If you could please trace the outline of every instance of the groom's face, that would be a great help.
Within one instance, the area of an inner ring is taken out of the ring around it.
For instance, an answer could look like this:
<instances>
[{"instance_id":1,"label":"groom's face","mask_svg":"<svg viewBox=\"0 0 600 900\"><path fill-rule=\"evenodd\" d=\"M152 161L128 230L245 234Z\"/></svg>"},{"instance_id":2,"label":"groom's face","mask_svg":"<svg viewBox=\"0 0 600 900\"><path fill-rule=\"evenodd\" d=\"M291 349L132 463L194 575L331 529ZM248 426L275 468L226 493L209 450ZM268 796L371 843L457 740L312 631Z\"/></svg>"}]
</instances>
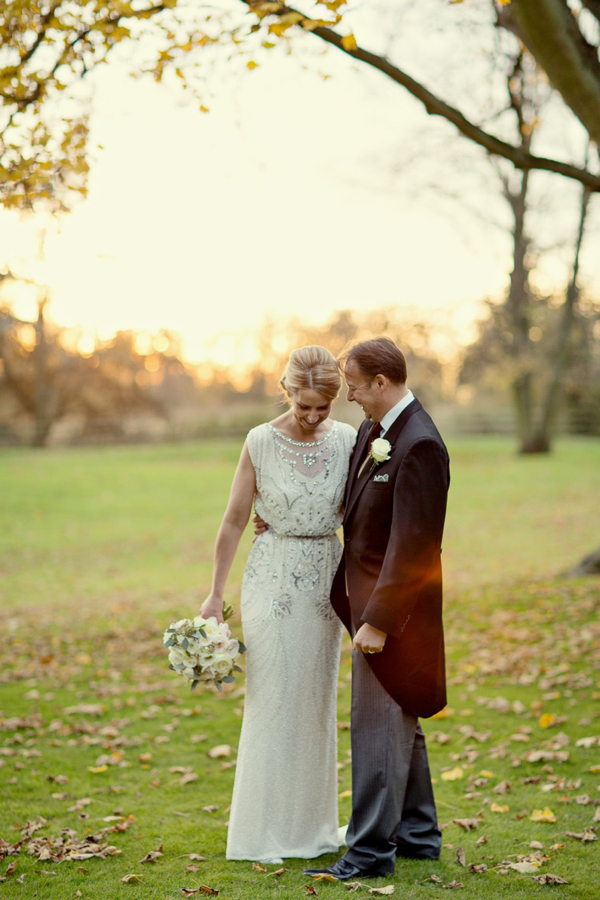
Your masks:
<instances>
[{"instance_id":1,"label":"groom's face","mask_svg":"<svg viewBox=\"0 0 600 900\"><path fill-rule=\"evenodd\" d=\"M347 400L357 402L362 408L366 418L378 421L379 417L377 413L379 395L375 379L371 379L369 376L362 372L358 366L353 360L349 360L345 367L344 374L347 387Z\"/></svg>"}]
</instances>

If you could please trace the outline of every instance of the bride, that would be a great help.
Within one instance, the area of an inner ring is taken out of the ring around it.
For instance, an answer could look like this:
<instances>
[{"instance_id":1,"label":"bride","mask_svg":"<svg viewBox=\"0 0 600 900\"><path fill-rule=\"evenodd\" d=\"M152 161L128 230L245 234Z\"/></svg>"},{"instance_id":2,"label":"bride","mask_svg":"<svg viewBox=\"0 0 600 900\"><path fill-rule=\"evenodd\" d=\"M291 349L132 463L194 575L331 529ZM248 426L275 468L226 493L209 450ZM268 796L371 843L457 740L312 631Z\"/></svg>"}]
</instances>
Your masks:
<instances>
[{"instance_id":1,"label":"bride","mask_svg":"<svg viewBox=\"0 0 600 900\"><path fill-rule=\"evenodd\" d=\"M330 586L342 552L338 537L349 459L356 436L353 427L329 419L332 404L339 392L342 378L334 357L325 348L314 345L293 350L280 383L291 407L282 416L249 431L234 478L229 501L216 540L212 589L201 609L201 616L222 618L224 585L252 507L270 527L252 545L242 584L242 622L247 653L247 688L230 817L226 858L281 863L283 857L313 858L338 849L336 703L341 625L329 602Z\"/></svg>"}]
</instances>

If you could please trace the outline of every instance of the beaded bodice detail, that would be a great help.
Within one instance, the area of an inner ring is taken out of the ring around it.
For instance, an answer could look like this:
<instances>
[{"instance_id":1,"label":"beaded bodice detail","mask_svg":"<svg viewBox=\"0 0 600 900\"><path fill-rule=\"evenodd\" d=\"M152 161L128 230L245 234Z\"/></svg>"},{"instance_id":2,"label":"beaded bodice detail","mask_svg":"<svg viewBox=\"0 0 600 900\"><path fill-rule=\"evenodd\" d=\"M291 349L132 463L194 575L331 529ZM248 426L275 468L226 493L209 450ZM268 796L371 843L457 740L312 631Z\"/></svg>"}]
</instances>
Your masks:
<instances>
[{"instance_id":1,"label":"beaded bodice detail","mask_svg":"<svg viewBox=\"0 0 600 900\"><path fill-rule=\"evenodd\" d=\"M329 431L320 439L313 442L298 442L286 436L269 424L258 426L248 434L248 447L256 472L257 488L255 510L269 525L271 530L280 535L316 537L333 534L341 525L343 512L342 507L350 453L355 439L355 432L350 426L334 421Z\"/></svg>"}]
</instances>

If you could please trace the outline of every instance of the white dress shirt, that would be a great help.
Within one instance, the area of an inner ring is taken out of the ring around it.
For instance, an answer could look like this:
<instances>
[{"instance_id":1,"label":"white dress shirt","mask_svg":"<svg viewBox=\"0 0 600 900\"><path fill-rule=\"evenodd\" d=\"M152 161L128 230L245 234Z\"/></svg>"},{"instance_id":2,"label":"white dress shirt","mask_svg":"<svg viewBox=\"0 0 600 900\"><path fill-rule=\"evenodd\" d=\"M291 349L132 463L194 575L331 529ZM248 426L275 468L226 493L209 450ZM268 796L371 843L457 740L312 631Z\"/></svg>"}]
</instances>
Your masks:
<instances>
[{"instance_id":1,"label":"white dress shirt","mask_svg":"<svg viewBox=\"0 0 600 900\"><path fill-rule=\"evenodd\" d=\"M387 431L402 412L414 399L412 391L408 390L406 395L381 418L380 423L382 427L382 431L379 437L383 437Z\"/></svg>"}]
</instances>

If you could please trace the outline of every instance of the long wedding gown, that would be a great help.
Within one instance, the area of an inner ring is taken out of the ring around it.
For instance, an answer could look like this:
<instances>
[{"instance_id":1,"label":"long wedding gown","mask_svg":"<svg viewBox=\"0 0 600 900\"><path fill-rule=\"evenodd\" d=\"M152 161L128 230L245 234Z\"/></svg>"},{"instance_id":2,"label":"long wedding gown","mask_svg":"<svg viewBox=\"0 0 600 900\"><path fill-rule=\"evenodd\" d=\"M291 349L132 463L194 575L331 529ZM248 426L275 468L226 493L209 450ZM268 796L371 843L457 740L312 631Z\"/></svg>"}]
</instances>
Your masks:
<instances>
[{"instance_id":1,"label":"long wedding gown","mask_svg":"<svg viewBox=\"0 0 600 900\"><path fill-rule=\"evenodd\" d=\"M356 437L353 427L334 421L327 435L313 443L299 443L288 438L267 423L249 431L248 448L256 474L255 510L270 526L253 544L245 570L242 588L242 620L247 651L247 686L227 842L227 859L267 860L282 857L312 858L338 849L336 693L342 625L328 602L331 583L341 555L341 545L335 533L341 524L343 498L349 458Z\"/></svg>"}]
</instances>

